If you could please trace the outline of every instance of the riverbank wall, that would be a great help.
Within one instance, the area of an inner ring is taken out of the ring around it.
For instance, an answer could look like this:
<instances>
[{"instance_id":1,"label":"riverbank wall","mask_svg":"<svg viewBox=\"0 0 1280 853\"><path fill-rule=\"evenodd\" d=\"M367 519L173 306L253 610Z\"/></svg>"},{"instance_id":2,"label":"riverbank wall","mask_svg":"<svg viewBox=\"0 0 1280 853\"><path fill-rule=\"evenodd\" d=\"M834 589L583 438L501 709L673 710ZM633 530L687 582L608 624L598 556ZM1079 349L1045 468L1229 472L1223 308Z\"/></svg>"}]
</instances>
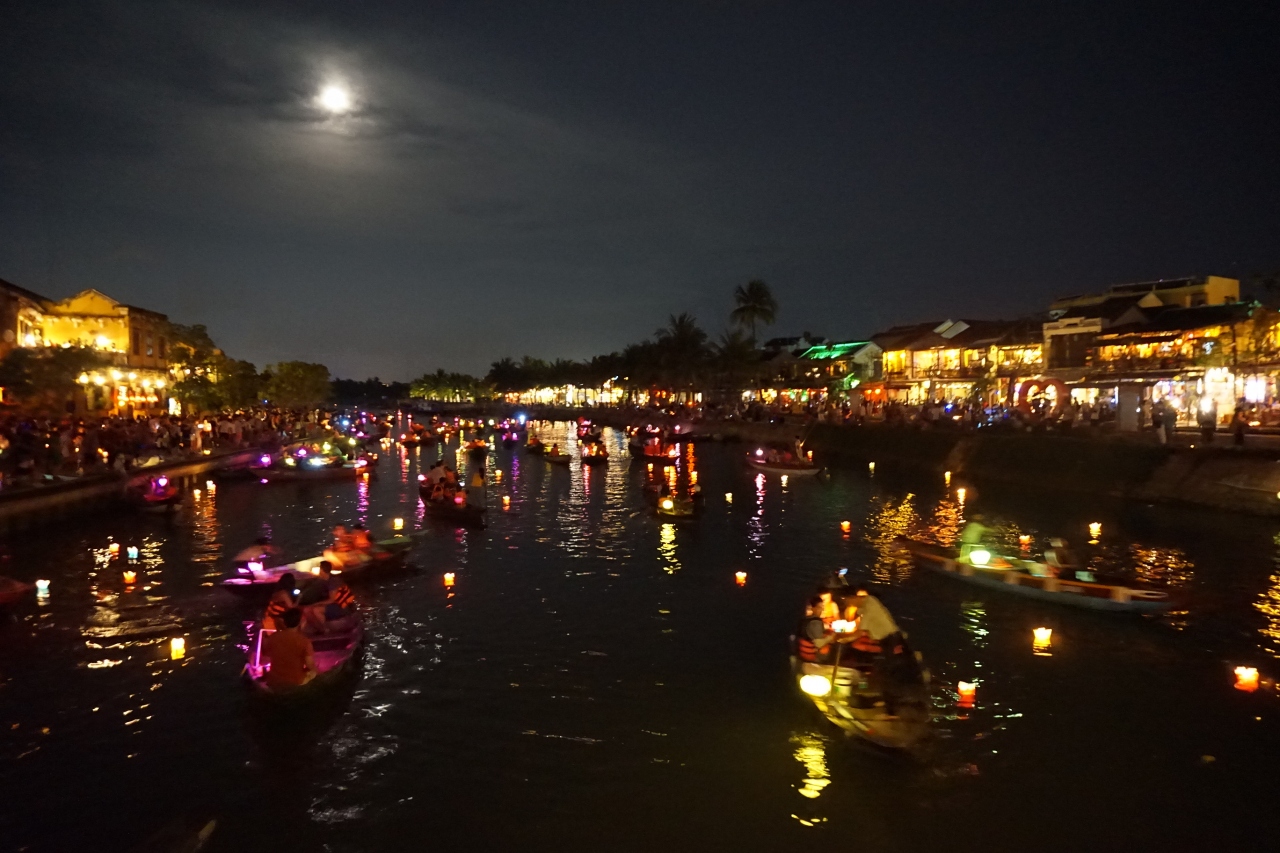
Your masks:
<instances>
[{"instance_id":1,"label":"riverbank wall","mask_svg":"<svg viewBox=\"0 0 1280 853\"><path fill-rule=\"evenodd\" d=\"M177 481L207 474L219 470L247 467L261 451L250 449L167 462L125 474L109 473L17 490L7 494L0 494L0 535L63 519L80 514L111 509L124 504L129 482L164 474Z\"/></svg>"}]
</instances>

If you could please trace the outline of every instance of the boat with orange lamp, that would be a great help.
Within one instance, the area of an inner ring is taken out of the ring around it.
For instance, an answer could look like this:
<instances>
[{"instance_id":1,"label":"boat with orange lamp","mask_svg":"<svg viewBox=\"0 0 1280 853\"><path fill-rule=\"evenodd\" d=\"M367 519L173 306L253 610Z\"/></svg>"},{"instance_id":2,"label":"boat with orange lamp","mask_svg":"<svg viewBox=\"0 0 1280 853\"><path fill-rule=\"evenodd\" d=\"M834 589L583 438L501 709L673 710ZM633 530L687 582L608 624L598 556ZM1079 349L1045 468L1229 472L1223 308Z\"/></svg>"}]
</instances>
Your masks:
<instances>
[{"instance_id":1,"label":"boat with orange lamp","mask_svg":"<svg viewBox=\"0 0 1280 853\"><path fill-rule=\"evenodd\" d=\"M884 648L858 629L858 624L837 619L830 623L827 645L819 651L811 641L791 637L791 660L793 675L800 691L827 720L845 733L887 750L909 750L924 741L930 733L931 703L929 687L930 673L923 665L920 654L909 647L905 633L893 635L891 648Z\"/></svg>"},{"instance_id":2,"label":"boat with orange lamp","mask_svg":"<svg viewBox=\"0 0 1280 853\"><path fill-rule=\"evenodd\" d=\"M588 465L596 465L607 464L609 457L608 450L602 442L584 442L580 444L580 455L582 463Z\"/></svg>"},{"instance_id":3,"label":"boat with orange lamp","mask_svg":"<svg viewBox=\"0 0 1280 853\"><path fill-rule=\"evenodd\" d=\"M938 571L960 580L1002 592L1074 607L1113 612L1156 613L1169 609L1175 602L1169 591L1137 582L1079 571L1074 578L1055 576L1055 571L1044 562L1001 556L983 547L971 548L963 555L953 549L902 537L899 542L909 551L917 565Z\"/></svg>"},{"instance_id":4,"label":"boat with orange lamp","mask_svg":"<svg viewBox=\"0 0 1280 853\"><path fill-rule=\"evenodd\" d=\"M805 456L800 455L788 447L759 447L746 454L746 462L752 470L775 474L793 476L813 476L824 470L815 464Z\"/></svg>"}]
</instances>

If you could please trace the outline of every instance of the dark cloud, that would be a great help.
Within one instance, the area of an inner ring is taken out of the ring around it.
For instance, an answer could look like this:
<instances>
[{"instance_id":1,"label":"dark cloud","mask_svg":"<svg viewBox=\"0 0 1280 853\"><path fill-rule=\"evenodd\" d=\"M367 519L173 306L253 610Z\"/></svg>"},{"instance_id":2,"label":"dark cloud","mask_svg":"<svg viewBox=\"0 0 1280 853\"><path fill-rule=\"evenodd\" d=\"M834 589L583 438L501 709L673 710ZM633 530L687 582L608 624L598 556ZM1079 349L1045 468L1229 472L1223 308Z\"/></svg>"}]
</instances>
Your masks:
<instances>
[{"instance_id":1,"label":"dark cloud","mask_svg":"<svg viewBox=\"0 0 1280 853\"><path fill-rule=\"evenodd\" d=\"M1278 267L1274 95L1277 50L1271 14L1164 5L1147 14L1106 5L971 7L844 4L219 4L102 2L87 5L19 3L0 35L0 276L60 295L91 285L211 328L229 351L260 363L294 357L321 359L343 374L409 377L431 366L480 371L498 355L589 356L649 335L668 313L691 309L717 330L734 284L762 276L776 286L785 330L860 336L882 325L944 315L1007 315L1037 309L1052 295L1128 279ZM350 88L354 110L331 117L314 100L327 83Z\"/></svg>"}]
</instances>

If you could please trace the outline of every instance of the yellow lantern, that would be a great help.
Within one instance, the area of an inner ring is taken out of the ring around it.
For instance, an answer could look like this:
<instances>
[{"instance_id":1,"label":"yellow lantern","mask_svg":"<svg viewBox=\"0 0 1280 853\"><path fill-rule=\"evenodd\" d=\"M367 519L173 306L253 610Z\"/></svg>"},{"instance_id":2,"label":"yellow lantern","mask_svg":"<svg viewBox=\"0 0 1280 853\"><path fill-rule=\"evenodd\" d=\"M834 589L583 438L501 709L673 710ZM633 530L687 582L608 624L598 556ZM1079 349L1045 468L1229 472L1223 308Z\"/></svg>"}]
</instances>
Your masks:
<instances>
[{"instance_id":1,"label":"yellow lantern","mask_svg":"<svg viewBox=\"0 0 1280 853\"><path fill-rule=\"evenodd\" d=\"M1255 692L1259 686L1259 671L1254 667L1239 666L1234 668L1235 682L1235 689L1247 692Z\"/></svg>"},{"instance_id":2,"label":"yellow lantern","mask_svg":"<svg viewBox=\"0 0 1280 853\"><path fill-rule=\"evenodd\" d=\"M184 637L176 637L171 639L170 644L170 656L172 660L178 660L184 658L186 650Z\"/></svg>"},{"instance_id":3,"label":"yellow lantern","mask_svg":"<svg viewBox=\"0 0 1280 853\"><path fill-rule=\"evenodd\" d=\"M724 496L726 504L733 504L733 494L730 492L726 492Z\"/></svg>"},{"instance_id":4,"label":"yellow lantern","mask_svg":"<svg viewBox=\"0 0 1280 853\"><path fill-rule=\"evenodd\" d=\"M739 571L735 573L735 580L738 586L745 586L747 579L747 573L744 571Z\"/></svg>"},{"instance_id":5,"label":"yellow lantern","mask_svg":"<svg viewBox=\"0 0 1280 853\"><path fill-rule=\"evenodd\" d=\"M443 578L444 586L447 587L453 587L455 582L455 575L452 571L444 574Z\"/></svg>"},{"instance_id":6,"label":"yellow lantern","mask_svg":"<svg viewBox=\"0 0 1280 853\"><path fill-rule=\"evenodd\" d=\"M850 533L851 529L851 522L847 520L840 521L840 528L842 532L846 534Z\"/></svg>"},{"instance_id":7,"label":"yellow lantern","mask_svg":"<svg viewBox=\"0 0 1280 853\"><path fill-rule=\"evenodd\" d=\"M1098 522L1089 523L1089 533L1091 538L1095 540L1099 538L1100 536L1102 525Z\"/></svg>"},{"instance_id":8,"label":"yellow lantern","mask_svg":"<svg viewBox=\"0 0 1280 853\"><path fill-rule=\"evenodd\" d=\"M1039 656L1050 656L1051 654L1053 632L1051 628L1045 627L1038 627L1033 630L1033 653Z\"/></svg>"},{"instance_id":9,"label":"yellow lantern","mask_svg":"<svg viewBox=\"0 0 1280 853\"><path fill-rule=\"evenodd\" d=\"M511 500L510 495L504 495L502 498L502 502L504 510L508 510L510 506Z\"/></svg>"},{"instance_id":10,"label":"yellow lantern","mask_svg":"<svg viewBox=\"0 0 1280 853\"><path fill-rule=\"evenodd\" d=\"M971 708L974 706L976 694L976 683L960 681L957 686L958 698L958 704L960 707Z\"/></svg>"},{"instance_id":11,"label":"yellow lantern","mask_svg":"<svg viewBox=\"0 0 1280 853\"><path fill-rule=\"evenodd\" d=\"M400 517L393 518L393 530L398 531L403 530L404 526L404 519Z\"/></svg>"},{"instance_id":12,"label":"yellow lantern","mask_svg":"<svg viewBox=\"0 0 1280 853\"><path fill-rule=\"evenodd\" d=\"M136 583L136 572L132 570L127 570L123 572L123 580L126 585L132 585Z\"/></svg>"},{"instance_id":13,"label":"yellow lantern","mask_svg":"<svg viewBox=\"0 0 1280 853\"><path fill-rule=\"evenodd\" d=\"M874 475L875 471L875 462L868 462L868 468L869 474Z\"/></svg>"},{"instance_id":14,"label":"yellow lantern","mask_svg":"<svg viewBox=\"0 0 1280 853\"><path fill-rule=\"evenodd\" d=\"M951 472L947 470L944 474L944 484L949 487L951 482Z\"/></svg>"}]
</instances>

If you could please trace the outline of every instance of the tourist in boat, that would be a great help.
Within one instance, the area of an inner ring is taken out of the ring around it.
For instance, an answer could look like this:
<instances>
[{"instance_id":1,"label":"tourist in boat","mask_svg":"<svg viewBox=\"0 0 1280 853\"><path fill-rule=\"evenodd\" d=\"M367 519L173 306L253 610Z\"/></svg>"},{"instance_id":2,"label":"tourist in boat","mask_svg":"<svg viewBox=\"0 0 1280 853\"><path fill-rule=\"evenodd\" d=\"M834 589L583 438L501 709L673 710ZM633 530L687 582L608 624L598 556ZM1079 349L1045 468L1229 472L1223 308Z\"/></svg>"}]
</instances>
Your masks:
<instances>
[{"instance_id":1,"label":"tourist in boat","mask_svg":"<svg viewBox=\"0 0 1280 853\"><path fill-rule=\"evenodd\" d=\"M267 604L262 622L264 627L279 630L284 627L283 618L286 613L296 608L295 586L295 576L291 573L286 573L280 577Z\"/></svg>"},{"instance_id":2,"label":"tourist in boat","mask_svg":"<svg viewBox=\"0 0 1280 853\"><path fill-rule=\"evenodd\" d=\"M961 534L960 538L961 550L960 557L967 557L971 551L982 547L989 530L985 523L985 516L975 513Z\"/></svg>"},{"instance_id":3,"label":"tourist in boat","mask_svg":"<svg viewBox=\"0 0 1280 853\"><path fill-rule=\"evenodd\" d=\"M879 644L883 654L887 655L898 654L902 647L902 636L899 628L888 610L878 598L869 594L866 588L860 586L856 590L853 598L847 601L851 605L858 623L858 629L855 637L867 637Z\"/></svg>"},{"instance_id":4,"label":"tourist in boat","mask_svg":"<svg viewBox=\"0 0 1280 853\"><path fill-rule=\"evenodd\" d=\"M307 609L309 623L316 631L323 632L339 630L345 625L355 606L355 597L343 578L332 574L333 565L327 560L322 560L318 568L317 581L325 595L324 599L311 605Z\"/></svg>"},{"instance_id":5,"label":"tourist in boat","mask_svg":"<svg viewBox=\"0 0 1280 853\"><path fill-rule=\"evenodd\" d=\"M814 596L807 604L804 616L797 632L797 652L800 659L807 662L818 662L828 657L833 635L822 618L823 602L821 596Z\"/></svg>"},{"instance_id":6,"label":"tourist in boat","mask_svg":"<svg viewBox=\"0 0 1280 853\"><path fill-rule=\"evenodd\" d=\"M834 599L832 589L821 589L818 596L819 602L818 616L828 628L833 621L840 618L840 608Z\"/></svg>"},{"instance_id":7,"label":"tourist in boat","mask_svg":"<svg viewBox=\"0 0 1280 853\"><path fill-rule=\"evenodd\" d=\"M369 532L365 526L357 524L352 530L350 536L352 548L356 551L366 556L371 554L374 548Z\"/></svg>"},{"instance_id":8,"label":"tourist in boat","mask_svg":"<svg viewBox=\"0 0 1280 853\"><path fill-rule=\"evenodd\" d=\"M268 634L263 643L263 650L271 664L264 678L267 685L272 688L296 687L309 682L317 673L312 643L299 629L302 619L302 612L295 608L287 611L282 616L283 628Z\"/></svg>"},{"instance_id":9,"label":"tourist in boat","mask_svg":"<svg viewBox=\"0 0 1280 853\"><path fill-rule=\"evenodd\" d=\"M1052 538L1049 543L1051 548L1046 551L1044 556L1045 562L1056 574L1059 579L1075 580L1081 565L1079 558L1067 545L1064 539L1058 538Z\"/></svg>"},{"instance_id":10,"label":"tourist in boat","mask_svg":"<svg viewBox=\"0 0 1280 853\"><path fill-rule=\"evenodd\" d=\"M234 557L234 563L260 562L265 566L273 565L278 561L280 554L280 549L270 543L270 539L266 537L259 537L253 544L245 548Z\"/></svg>"},{"instance_id":11,"label":"tourist in boat","mask_svg":"<svg viewBox=\"0 0 1280 853\"><path fill-rule=\"evenodd\" d=\"M555 456L559 456L560 452L558 443L553 443L548 455Z\"/></svg>"}]
</instances>

